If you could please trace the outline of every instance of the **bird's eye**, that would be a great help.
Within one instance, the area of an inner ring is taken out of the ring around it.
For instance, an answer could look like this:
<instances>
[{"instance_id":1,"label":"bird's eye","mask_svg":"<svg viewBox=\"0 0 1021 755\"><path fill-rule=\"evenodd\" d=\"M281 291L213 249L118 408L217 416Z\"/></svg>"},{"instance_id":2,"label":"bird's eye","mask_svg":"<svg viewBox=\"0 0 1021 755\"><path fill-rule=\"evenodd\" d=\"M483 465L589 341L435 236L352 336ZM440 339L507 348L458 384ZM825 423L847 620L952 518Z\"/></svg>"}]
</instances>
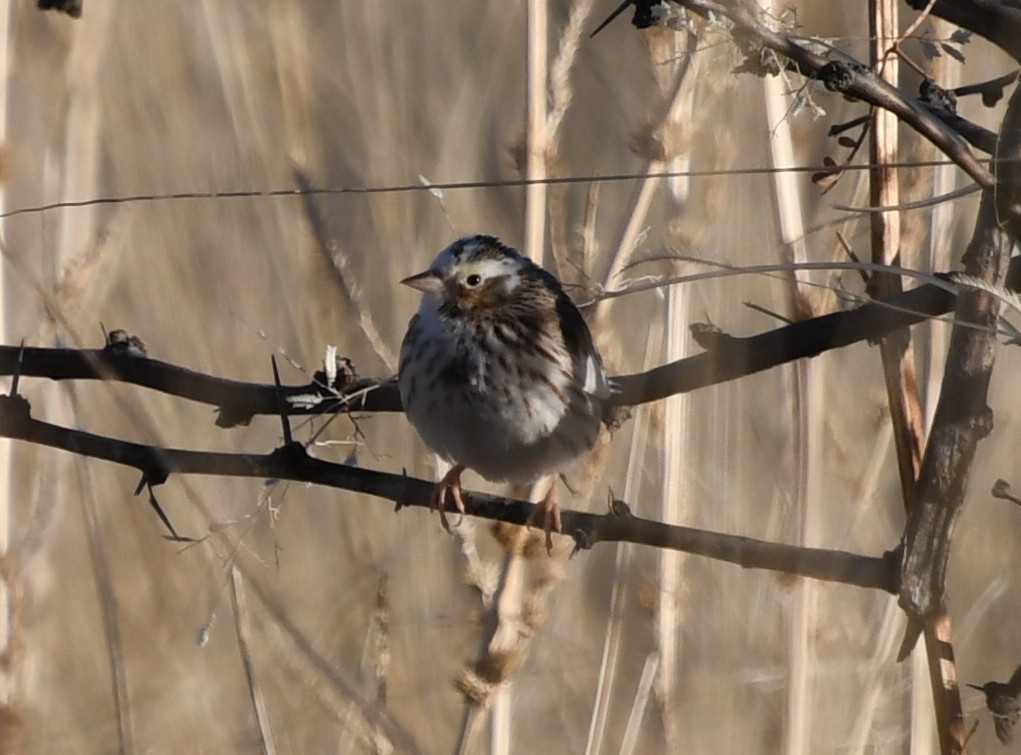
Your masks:
<instances>
[{"instance_id":1,"label":"bird's eye","mask_svg":"<svg viewBox=\"0 0 1021 755\"><path fill-rule=\"evenodd\" d=\"M477 274L470 274L465 278L465 283L469 288L473 288L479 285L482 281L481 275Z\"/></svg>"}]
</instances>

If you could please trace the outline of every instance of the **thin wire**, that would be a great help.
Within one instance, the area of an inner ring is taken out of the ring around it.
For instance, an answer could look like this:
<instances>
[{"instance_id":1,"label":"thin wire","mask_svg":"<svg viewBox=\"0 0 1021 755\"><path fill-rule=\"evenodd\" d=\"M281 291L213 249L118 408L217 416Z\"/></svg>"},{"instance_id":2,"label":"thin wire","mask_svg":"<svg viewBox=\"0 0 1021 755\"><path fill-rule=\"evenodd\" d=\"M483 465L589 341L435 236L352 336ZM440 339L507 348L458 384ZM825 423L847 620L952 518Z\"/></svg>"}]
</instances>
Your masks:
<instances>
[{"instance_id":1,"label":"thin wire","mask_svg":"<svg viewBox=\"0 0 1021 755\"><path fill-rule=\"evenodd\" d=\"M630 173L598 175L584 175L535 179L508 179L493 181L456 181L441 183L429 182L372 187L293 188L262 190L198 191L138 194L56 202L40 205L17 208L0 213L0 219L23 215L36 214L62 209L131 203L209 199L265 198L352 194L359 195L388 194L488 188L525 186L538 184L557 185L587 183L607 183L642 180L648 177L663 178L687 177L691 178L770 175L780 172L811 173L820 172L832 172L832 166L793 166L782 168L740 168L717 170L666 171L640 174ZM894 163L887 166L895 168L914 168L935 167L955 164L949 160L923 161ZM869 170L869 165L840 166L842 171Z\"/></svg>"},{"instance_id":2,"label":"thin wire","mask_svg":"<svg viewBox=\"0 0 1021 755\"><path fill-rule=\"evenodd\" d=\"M597 300L613 299L641 292L658 289L667 286L750 274L757 275L780 272L803 271L863 270L869 272L886 272L922 281L954 294L958 293L959 287L942 276L918 270L891 265L858 261L816 261L818 262L776 263L738 267L727 265L715 270L692 274L654 278L631 283L622 288L600 291L592 299ZM721 267L721 263L692 257L679 257L685 261Z\"/></svg>"},{"instance_id":3,"label":"thin wire","mask_svg":"<svg viewBox=\"0 0 1021 755\"><path fill-rule=\"evenodd\" d=\"M954 273L942 275L891 265L858 261L826 261L791 263L776 263L739 267L717 261L690 256L675 256L674 260L712 266L716 269L700 273L668 277L648 277L631 281L621 288L597 292L589 301L579 303L579 307L584 308L600 300L617 298L669 286L749 274L771 278L777 273L805 270L812 271L855 270L871 272L886 272L922 281L958 296L962 287L980 289L996 297L1017 311L1021 311L1021 299L1014 293L1002 287L992 286L972 277ZM948 318L948 313L939 316L926 315L929 320L947 322L955 327L965 327L1002 336L1008 336L1021 342L1021 331L1002 315L997 319L1002 327L994 327ZM925 314L909 308L839 289L831 285L807 281L807 285L828 289L861 303L870 303L895 311L911 314Z\"/></svg>"}]
</instances>

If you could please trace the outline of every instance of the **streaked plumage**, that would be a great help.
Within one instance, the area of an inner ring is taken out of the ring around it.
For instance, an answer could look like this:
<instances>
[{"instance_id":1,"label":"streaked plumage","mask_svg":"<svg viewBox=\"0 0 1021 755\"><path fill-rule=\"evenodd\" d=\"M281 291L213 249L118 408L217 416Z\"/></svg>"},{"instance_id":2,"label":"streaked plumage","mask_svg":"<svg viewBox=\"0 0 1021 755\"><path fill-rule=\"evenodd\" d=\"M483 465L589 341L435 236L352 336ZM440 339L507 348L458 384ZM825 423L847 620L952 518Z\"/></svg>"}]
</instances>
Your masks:
<instances>
[{"instance_id":1,"label":"streaked plumage","mask_svg":"<svg viewBox=\"0 0 1021 755\"><path fill-rule=\"evenodd\" d=\"M586 323L555 277L492 236L476 235L460 238L440 253L426 272L401 281L423 292L420 310L411 320L400 353L399 385L406 414L428 447L456 465L438 485L432 499L447 527L443 511L447 490L461 511L459 475L467 467L494 481L529 482L564 469L593 448L599 433L602 400L609 395L609 385ZM547 541L553 524L560 529L555 480L545 500Z\"/></svg>"}]
</instances>

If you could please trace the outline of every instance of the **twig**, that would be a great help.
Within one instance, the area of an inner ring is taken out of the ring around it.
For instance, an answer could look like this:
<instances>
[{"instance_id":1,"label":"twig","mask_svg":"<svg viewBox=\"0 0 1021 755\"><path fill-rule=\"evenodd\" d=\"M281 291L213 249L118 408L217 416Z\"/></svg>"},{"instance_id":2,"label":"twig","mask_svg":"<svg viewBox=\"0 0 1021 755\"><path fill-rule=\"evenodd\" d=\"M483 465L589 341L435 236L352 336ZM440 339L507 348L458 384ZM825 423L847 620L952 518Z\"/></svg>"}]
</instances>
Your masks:
<instances>
[{"instance_id":1,"label":"twig","mask_svg":"<svg viewBox=\"0 0 1021 755\"><path fill-rule=\"evenodd\" d=\"M233 608L235 629L240 654L248 691L260 734L261 751L266 755L275 755L276 748L262 687L256 682L254 665L249 644L249 629L251 622L247 598L244 592L243 579L236 567L232 566L229 571L230 594Z\"/></svg>"},{"instance_id":2,"label":"twig","mask_svg":"<svg viewBox=\"0 0 1021 755\"><path fill-rule=\"evenodd\" d=\"M1021 61L1021 10L1012 3L999 2L998 0L937 0L931 11L932 15L937 16L976 33L998 46L1015 59ZM929 0L907 0L907 5L918 11L929 4Z\"/></svg>"},{"instance_id":3,"label":"twig","mask_svg":"<svg viewBox=\"0 0 1021 755\"><path fill-rule=\"evenodd\" d=\"M1021 70L1016 70L983 82L956 87L951 90L957 97L967 96L973 94L981 94L983 103L987 107L992 107L1002 98L1004 88L1018 81Z\"/></svg>"},{"instance_id":4,"label":"twig","mask_svg":"<svg viewBox=\"0 0 1021 755\"><path fill-rule=\"evenodd\" d=\"M900 48L901 43L906 39L910 38L924 22L931 12L936 0L928 0L927 4L906 30L899 34L897 38L882 54L882 65L884 65L891 54L895 53L899 55L922 75L926 74L920 70L904 56ZM890 77L889 80L894 81L896 77ZM894 24L894 31L896 31L896 24Z\"/></svg>"},{"instance_id":5,"label":"twig","mask_svg":"<svg viewBox=\"0 0 1021 755\"><path fill-rule=\"evenodd\" d=\"M918 209L935 206L951 201L960 199L982 190L976 183L951 191L939 196L931 197L910 202L905 202L894 205L889 205L862 207L839 204L833 205L833 209L845 212L865 214L870 213L882 213L895 212Z\"/></svg>"}]
</instances>

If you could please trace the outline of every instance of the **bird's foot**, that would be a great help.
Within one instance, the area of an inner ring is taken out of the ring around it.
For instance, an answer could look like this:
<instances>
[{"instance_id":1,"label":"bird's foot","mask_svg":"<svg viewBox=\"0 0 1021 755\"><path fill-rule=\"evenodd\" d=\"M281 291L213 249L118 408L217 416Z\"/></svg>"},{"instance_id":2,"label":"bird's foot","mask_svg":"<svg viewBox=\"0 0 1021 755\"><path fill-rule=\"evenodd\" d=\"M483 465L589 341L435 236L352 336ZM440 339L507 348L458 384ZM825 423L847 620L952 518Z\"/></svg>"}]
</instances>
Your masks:
<instances>
[{"instance_id":1,"label":"bird's foot","mask_svg":"<svg viewBox=\"0 0 1021 755\"><path fill-rule=\"evenodd\" d=\"M552 531L562 533L562 524L557 492L557 480L554 476L550 489L542 500L538 504L543 512L543 525L547 554L552 555L553 544Z\"/></svg>"},{"instance_id":2,"label":"bird's foot","mask_svg":"<svg viewBox=\"0 0 1021 755\"><path fill-rule=\"evenodd\" d=\"M455 507L462 516L466 511L462 495L460 477L465 469L464 465L454 465L435 486L430 501L430 509L438 510L442 527L449 533L451 528L446 515L446 500L448 492L453 500Z\"/></svg>"}]
</instances>

